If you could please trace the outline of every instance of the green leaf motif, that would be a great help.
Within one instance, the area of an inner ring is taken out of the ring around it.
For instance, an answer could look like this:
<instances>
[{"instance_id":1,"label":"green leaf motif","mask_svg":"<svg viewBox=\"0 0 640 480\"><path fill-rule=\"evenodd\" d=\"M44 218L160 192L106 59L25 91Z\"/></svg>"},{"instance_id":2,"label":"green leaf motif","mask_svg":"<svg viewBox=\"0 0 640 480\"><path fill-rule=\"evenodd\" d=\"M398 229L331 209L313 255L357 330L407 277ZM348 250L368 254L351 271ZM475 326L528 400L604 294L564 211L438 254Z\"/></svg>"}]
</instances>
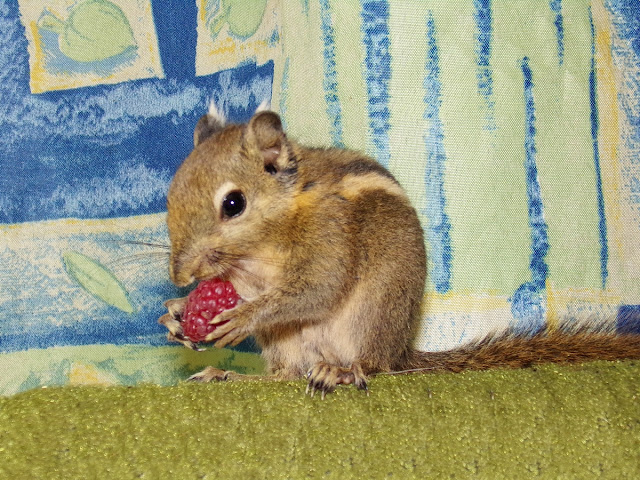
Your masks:
<instances>
[{"instance_id":1,"label":"green leaf motif","mask_svg":"<svg viewBox=\"0 0 640 480\"><path fill-rule=\"evenodd\" d=\"M73 251L68 251L61 255L68 275L73 279L85 290L100 300L127 313L133 313L134 309L128 297L127 291L112 273L98 262L80 253Z\"/></svg>"},{"instance_id":2,"label":"green leaf motif","mask_svg":"<svg viewBox=\"0 0 640 480\"><path fill-rule=\"evenodd\" d=\"M64 55L77 62L86 62L101 61L137 47L129 21L121 9L113 3L107 0L83 0L73 6L66 21L57 17L45 9L38 23L39 27L57 33L59 37L59 48Z\"/></svg>"},{"instance_id":3,"label":"green leaf motif","mask_svg":"<svg viewBox=\"0 0 640 480\"><path fill-rule=\"evenodd\" d=\"M255 34L263 20L264 14L266 8L267 0L219 0L216 2L206 4L208 9L214 9L219 12L214 20L210 20L208 25L213 39L216 37L225 24L229 24L229 32L242 39L246 39Z\"/></svg>"}]
</instances>

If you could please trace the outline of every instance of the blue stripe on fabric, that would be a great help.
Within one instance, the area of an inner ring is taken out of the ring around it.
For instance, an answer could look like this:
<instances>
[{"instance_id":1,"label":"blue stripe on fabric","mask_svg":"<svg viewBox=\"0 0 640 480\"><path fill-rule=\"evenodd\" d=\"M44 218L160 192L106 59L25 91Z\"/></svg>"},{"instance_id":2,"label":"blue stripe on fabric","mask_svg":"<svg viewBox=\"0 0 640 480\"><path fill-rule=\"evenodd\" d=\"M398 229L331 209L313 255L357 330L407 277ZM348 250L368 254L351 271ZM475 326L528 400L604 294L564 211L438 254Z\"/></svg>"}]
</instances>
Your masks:
<instances>
[{"instance_id":1,"label":"blue stripe on fabric","mask_svg":"<svg viewBox=\"0 0 640 480\"><path fill-rule=\"evenodd\" d=\"M309 15L309 0L301 0L302 13L307 16Z\"/></svg>"},{"instance_id":2,"label":"blue stripe on fabric","mask_svg":"<svg viewBox=\"0 0 640 480\"><path fill-rule=\"evenodd\" d=\"M560 65L562 65L564 60L564 22L562 12L562 0L551 0L549 5L551 9L555 14L554 24L556 28L557 48L558 60Z\"/></svg>"},{"instance_id":3,"label":"blue stripe on fabric","mask_svg":"<svg viewBox=\"0 0 640 480\"><path fill-rule=\"evenodd\" d=\"M636 0L604 0L616 35L615 47L611 51L615 65L619 65L620 83L620 88L617 93L618 107L620 111L620 121L622 125L620 137L620 141L624 148L624 155L620 158L624 163L622 195L627 198L628 204L627 208L636 209L640 208L640 146L640 110L637 105L640 97L640 83L637 68L640 51L640 2ZM636 229L640 224L639 220L632 220Z\"/></svg>"},{"instance_id":4,"label":"blue stripe on fabric","mask_svg":"<svg viewBox=\"0 0 640 480\"><path fill-rule=\"evenodd\" d=\"M619 334L640 334L640 305L621 305L618 310L616 318L616 329Z\"/></svg>"},{"instance_id":5,"label":"blue stripe on fabric","mask_svg":"<svg viewBox=\"0 0 640 480\"><path fill-rule=\"evenodd\" d=\"M589 77L590 106L591 134L592 138L596 179L597 201L599 220L600 260L602 288L605 288L608 276L608 251L607 228L603 190L598 138L599 124L597 98L597 89L595 35L595 28L590 8L589 13L591 25L592 44L591 59L591 69Z\"/></svg>"},{"instance_id":6,"label":"blue stripe on fabric","mask_svg":"<svg viewBox=\"0 0 640 480\"><path fill-rule=\"evenodd\" d=\"M444 179L446 156L444 145L444 128L440 118L441 90L439 55L436 37L436 30L433 16L430 12L427 18L427 55L424 81L423 85L425 93L424 99L425 105L424 117L429 123L429 128L425 134L424 139L426 147L427 157L425 176L425 184L427 203L425 211L428 221L426 233L431 249L430 255L433 265L430 276L438 293L447 293L451 287L451 275L452 251L450 234L451 224L445 211L446 201L444 186Z\"/></svg>"},{"instance_id":7,"label":"blue stripe on fabric","mask_svg":"<svg viewBox=\"0 0 640 480\"><path fill-rule=\"evenodd\" d=\"M628 43L631 51L640 57L640 3L636 0L605 0L605 4L607 8L612 15L611 19L617 36ZM618 49L614 52L616 56L620 55L626 58L628 54L625 47L624 49Z\"/></svg>"},{"instance_id":8,"label":"blue stripe on fabric","mask_svg":"<svg viewBox=\"0 0 640 480\"><path fill-rule=\"evenodd\" d=\"M491 0L474 0L476 26L477 32L476 56L477 58L477 86L479 94L484 98L487 109L487 119L486 128L489 130L495 130L494 108L495 103L492 98L493 94L493 77L490 63L491 55L492 27L492 21Z\"/></svg>"},{"instance_id":9,"label":"blue stripe on fabric","mask_svg":"<svg viewBox=\"0 0 640 480\"><path fill-rule=\"evenodd\" d=\"M548 233L548 227L544 219L544 210L536 162L536 154L535 139L536 135L535 120L535 107L533 93L533 78L528 57L524 57L521 64L524 82L525 132L525 165L529 223L531 229L532 249L530 264L532 279L519 287L512 297L512 310L516 323L514 327L518 330L535 331L543 327L545 319L545 309L543 293L548 275L548 267L545 261L549 248Z\"/></svg>"},{"instance_id":10,"label":"blue stripe on fabric","mask_svg":"<svg viewBox=\"0 0 640 480\"><path fill-rule=\"evenodd\" d=\"M342 138L343 133L342 128L342 111L337 89L337 74L335 56L335 38L330 9L329 0L320 0L320 7L321 25L323 44L323 88L325 93L326 109L330 124L330 135L332 143L336 146L343 148L344 144Z\"/></svg>"},{"instance_id":11,"label":"blue stripe on fabric","mask_svg":"<svg viewBox=\"0 0 640 480\"><path fill-rule=\"evenodd\" d=\"M361 9L363 42L365 47L365 80L367 89L369 126L374 150L373 154L382 165L388 166L390 158L389 125L390 118L389 101L389 83L391 76L390 40L388 23L389 15L389 6L387 0L363 0Z\"/></svg>"}]
</instances>

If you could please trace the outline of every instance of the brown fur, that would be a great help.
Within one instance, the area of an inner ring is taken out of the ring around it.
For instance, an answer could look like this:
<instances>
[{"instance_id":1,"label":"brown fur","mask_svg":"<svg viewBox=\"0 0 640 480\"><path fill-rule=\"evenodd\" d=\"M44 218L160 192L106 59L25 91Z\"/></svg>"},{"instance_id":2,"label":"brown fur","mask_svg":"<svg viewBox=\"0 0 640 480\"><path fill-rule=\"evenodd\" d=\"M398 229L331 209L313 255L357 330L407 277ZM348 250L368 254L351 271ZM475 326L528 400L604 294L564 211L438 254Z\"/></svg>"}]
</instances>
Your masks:
<instances>
[{"instance_id":1,"label":"brown fur","mask_svg":"<svg viewBox=\"0 0 640 480\"><path fill-rule=\"evenodd\" d=\"M198 280L221 277L231 281L245 302L213 319L215 323L230 319L206 338L218 347L236 344L251 334L257 339L270 371L282 378L308 377L311 391L331 392L341 382L366 388L366 375L409 369L444 370L482 369L498 366L524 366L544 361L578 361L595 358L640 357L640 344L631 338L587 333L544 333L533 337L503 336L447 352L433 353L415 352L411 346L421 317L420 308L426 273L426 263L423 234L418 217L401 187L386 169L370 158L348 150L306 148L286 138L277 114L261 111L246 124L225 126L218 119L202 118L194 134L196 147L175 175L168 196L168 226L171 243L170 276L177 285L184 286ZM182 336L180 320L184 299L168 302L169 312L159 320L169 328L169 338L194 346ZM221 205L229 191L241 191L246 199L246 209L231 219L224 215ZM229 374L210 368L192 378L205 381L229 378Z\"/></svg>"},{"instance_id":2,"label":"brown fur","mask_svg":"<svg viewBox=\"0 0 640 480\"><path fill-rule=\"evenodd\" d=\"M431 371L447 371L458 372L466 370L484 370L492 368L524 368L539 364L550 363L571 364L597 360L640 359L640 335L630 334L618 334L585 330L576 332L565 332L561 330L549 331L545 330L534 335L522 335L504 334L484 339L449 351L439 352L413 352L407 364L407 369L413 369Z\"/></svg>"}]
</instances>

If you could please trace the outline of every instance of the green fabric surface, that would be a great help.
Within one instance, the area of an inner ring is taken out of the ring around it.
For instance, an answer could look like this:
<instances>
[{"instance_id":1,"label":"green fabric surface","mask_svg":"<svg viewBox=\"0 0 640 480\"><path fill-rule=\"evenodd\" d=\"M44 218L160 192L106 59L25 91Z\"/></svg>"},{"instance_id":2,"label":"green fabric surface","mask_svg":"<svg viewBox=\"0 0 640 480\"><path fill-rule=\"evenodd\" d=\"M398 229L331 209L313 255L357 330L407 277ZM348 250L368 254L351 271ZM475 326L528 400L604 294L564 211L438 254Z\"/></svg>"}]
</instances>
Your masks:
<instances>
[{"instance_id":1,"label":"green fabric surface","mask_svg":"<svg viewBox=\"0 0 640 480\"><path fill-rule=\"evenodd\" d=\"M502 370L434 375L382 376L371 379L369 396L352 388L342 388L325 399L304 397L305 382L242 382L204 385L184 383L170 387L144 385L136 387L68 387L33 390L0 400L0 478L128 479L309 478L568 478L640 478L640 362L598 363L570 367L550 366L524 370Z\"/></svg>"}]
</instances>

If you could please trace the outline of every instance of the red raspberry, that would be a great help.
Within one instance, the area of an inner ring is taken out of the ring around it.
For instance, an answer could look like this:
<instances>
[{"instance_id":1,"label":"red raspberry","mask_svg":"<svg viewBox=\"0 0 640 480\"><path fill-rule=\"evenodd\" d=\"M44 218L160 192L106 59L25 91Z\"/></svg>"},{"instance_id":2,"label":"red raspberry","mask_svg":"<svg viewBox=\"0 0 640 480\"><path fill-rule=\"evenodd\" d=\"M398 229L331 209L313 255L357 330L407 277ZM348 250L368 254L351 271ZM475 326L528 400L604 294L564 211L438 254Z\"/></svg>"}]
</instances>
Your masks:
<instances>
[{"instance_id":1,"label":"red raspberry","mask_svg":"<svg viewBox=\"0 0 640 480\"><path fill-rule=\"evenodd\" d=\"M181 323L184 336L196 343L201 341L220 324L210 325L209 321L223 311L235 307L240 299L231 283L217 279L213 279L200 282L196 288L188 295L183 314Z\"/></svg>"}]
</instances>

